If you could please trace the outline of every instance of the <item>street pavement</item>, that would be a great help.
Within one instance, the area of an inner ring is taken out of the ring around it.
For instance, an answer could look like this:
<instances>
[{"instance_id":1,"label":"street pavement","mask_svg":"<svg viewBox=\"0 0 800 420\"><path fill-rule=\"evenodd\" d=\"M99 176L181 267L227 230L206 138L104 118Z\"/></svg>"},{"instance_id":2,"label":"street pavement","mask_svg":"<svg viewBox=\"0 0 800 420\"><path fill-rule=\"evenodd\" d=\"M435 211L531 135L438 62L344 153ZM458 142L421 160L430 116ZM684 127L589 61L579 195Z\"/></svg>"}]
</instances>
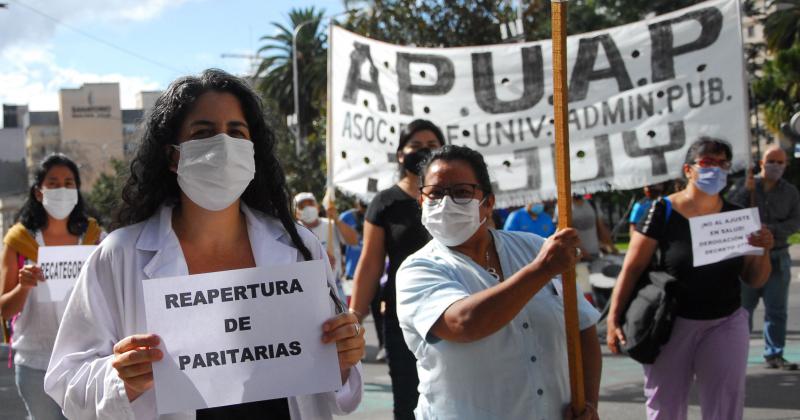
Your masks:
<instances>
[{"instance_id":1,"label":"street pavement","mask_svg":"<svg viewBox=\"0 0 800 420\"><path fill-rule=\"evenodd\" d=\"M759 304L754 317L754 330L751 336L747 374L744 418L748 420L771 420L800 419L800 371L788 372L764 368L762 353L764 342L762 333L763 319L763 305ZM642 369L640 364L622 356L613 355L603 346L603 371L601 381L599 412L601 419L628 420L640 420L645 418ZM391 384L387 364L374 362L377 342L375 338L374 326L367 320L367 361L364 365L365 371L365 396L357 412L341 418L364 420L390 420L392 404ZM790 250L792 257L792 283L790 287L788 332L785 358L800 363L800 245L795 245ZM689 419L701 419L697 390L692 389L690 398Z\"/></svg>"},{"instance_id":2,"label":"street pavement","mask_svg":"<svg viewBox=\"0 0 800 420\"><path fill-rule=\"evenodd\" d=\"M750 420L769 420L800 419L800 371L790 372L768 369L763 366L762 350L763 346L762 329L763 308L760 304L756 312L753 332L750 342L750 354L748 362L744 419ZM603 347L603 369L599 410L601 419L630 420L645 419L642 373L640 365L624 357L612 355ZM377 350L377 342L373 323L369 318L366 322L367 334L367 360L364 364L365 393L362 404L356 412L342 418L364 420L391 420L392 397L388 366L374 361ZM785 358L800 363L800 245L791 247L792 263L792 284L790 288L788 333ZM0 420L25 419L25 410L14 385L13 370L5 366L8 355L7 347L0 345ZM689 409L689 419L700 419L700 410L696 391L692 390Z\"/></svg>"}]
</instances>

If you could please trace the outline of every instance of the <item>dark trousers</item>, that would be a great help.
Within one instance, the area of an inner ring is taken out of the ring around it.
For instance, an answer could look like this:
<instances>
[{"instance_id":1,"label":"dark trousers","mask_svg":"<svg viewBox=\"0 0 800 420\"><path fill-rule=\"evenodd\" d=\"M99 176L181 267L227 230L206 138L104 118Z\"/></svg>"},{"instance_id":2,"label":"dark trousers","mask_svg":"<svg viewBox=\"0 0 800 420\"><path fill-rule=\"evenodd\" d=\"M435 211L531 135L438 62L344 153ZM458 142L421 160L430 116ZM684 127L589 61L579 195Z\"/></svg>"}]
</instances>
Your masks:
<instances>
[{"instance_id":1,"label":"dark trousers","mask_svg":"<svg viewBox=\"0 0 800 420\"><path fill-rule=\"evenodd\" d=\"M386 350L390 376L392 381L392 386L394 405L394 420L414 420L413 410L417 407L419 395L417 388L419 383L416 367L416 359L405 343L399 324L396 319L392 322L385 316L384 321L384 332L385 338L384 345Z\"/></svg>"},{"instance_id":2,"label":"dark trousers","mask_svg":"<svg viewBox=\"0 0 800 420\"><path fill-rule=\"evenodd\" d=\"M383 329L384 319L383 321L384 316L381 312L382 290L379 290L375 295L373 299L370 304L370 309L371 313L374 323L379 343L379 347L384 347L384 334Z\"/></svg>"}]
</instances>

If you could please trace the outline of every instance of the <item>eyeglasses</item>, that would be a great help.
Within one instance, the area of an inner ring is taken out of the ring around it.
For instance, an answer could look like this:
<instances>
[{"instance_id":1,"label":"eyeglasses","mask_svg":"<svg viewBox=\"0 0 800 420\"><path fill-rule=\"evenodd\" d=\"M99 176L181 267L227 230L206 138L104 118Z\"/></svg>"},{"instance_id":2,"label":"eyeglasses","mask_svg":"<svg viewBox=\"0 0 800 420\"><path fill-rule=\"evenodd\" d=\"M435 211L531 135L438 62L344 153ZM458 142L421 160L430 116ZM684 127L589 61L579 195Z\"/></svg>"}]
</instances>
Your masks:
<instances>
[{"instance_id":1,"label":"eyeglasses","mask_svg":"<svg viewBox=\"0 0 800 420\"><path fill-rule=\"evenodd\" d=\"M694 164L702 168L718 167L724 170L729 170L732 165L731 161L727 160L721 160L705 157L695 161Z\"/></svg>"},{"instance_id":2,"label":"eyeglasses","mask_svg":"<svg viewBox=\"0 0 800 420\"><path fill-rule=\"evenodd\" d=\"M464 183L460 183L447 187L443 187L436 185L426 185L420 188L421 194L432 204L438 204L444 197L449 195L456 204L466 204L475 197L476 191L480 190L479 184Z\"/></svg>"}]
</instances>

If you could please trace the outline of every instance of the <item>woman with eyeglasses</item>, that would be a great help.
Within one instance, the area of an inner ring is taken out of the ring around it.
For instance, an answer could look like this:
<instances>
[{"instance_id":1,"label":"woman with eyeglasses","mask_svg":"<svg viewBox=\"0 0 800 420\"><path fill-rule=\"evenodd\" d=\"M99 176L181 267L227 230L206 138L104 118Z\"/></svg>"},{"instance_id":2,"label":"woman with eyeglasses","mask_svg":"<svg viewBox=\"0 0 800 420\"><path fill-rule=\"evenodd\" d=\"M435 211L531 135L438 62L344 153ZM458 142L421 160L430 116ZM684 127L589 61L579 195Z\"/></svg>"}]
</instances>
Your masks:
<instances>
[{"instance_id":1,"label":"woman with eyeglasses","mask_svg":"<svg viewBox=\"0 0 800 420\"><path fill-rule=\"evenodd\" d=\"M431 419L549 419L571 418L596 419L601 367L600 347L595 328L599 313L581 296L578 304L587 409L582 413L572 413L569 408L570 390L563 307L563 288L559 275L578 262L580 243L575 229L563 229L546 240L534 234L488 229L486 221L491 216L495 200L487 167L481 154L467 147L449 145L433 153L423 171L419 202L422 208L422 222L434 239L407 259L398 270L397 285L398 317L407 343L417 358L421 393L415 413L418 420Z\"/></svg>"},{"instance_id":2,"label":"woman with eyeglasses","mask_svg":"<svg viewBox=\"0 0 800 420\"><path fill-rule=\"evenodd\" d=\"M740 306L740 280L752 287L760 287L767 279L771 269L769 252L773 243L772 233L764 227L749 236L747 241L754 246L764 248L764 255L738 257L698 267L693 266L692 241L689 224L690 218L740 209L722 198L720 192L727 186L727 176L731 167L732 151L728 143L714 138L704 137L693 143L687 151L683 173L688 182L686 188L652 204L648 214L638 222L611 298L608 320L607 345L612 352L619 353L619 343L624 344L626 339L621 329L620 322L639 277L651 263L658 248L663 268L678 280L675 319L670 337L653 364L644 364L646 406L648 419L687 419L688 392L694 381L698 387L703 419L742 419L749 334L747 312Z\"/></svg>"},{"instance_id":3,"label":"woman with eyeglasses","mask_svg":"<svg viewBox=\"0 0 800 420\"><path fill-rule=\"evenodd\" d=\"M400 179L394 186L380 192L371 200L365 216L362 253L356 269L350 306L352 311L362 320L370 310L370 304L379 292L380 278L386 269L388 279L379 297L386 303L383 318L384 345L391 379L394 404L394 418L398 420L413 419L413 411L419 395L417 389L419 382L415 366L416 360L404 341L397 318L395 294L395 275L400 265L408 256L422 247L431 239L420 221L420 209L418 203L420 166L432 151L446 144L442 132L435 124L426 120L414 120L402 130L397 147L397 158L401 175ZM388 255L388 266L384 263Z\"/></svg>"},{"instance_id":4,"label":"woman with eyeglasses","mask_svg":"<svg viewBox=\"0 0 800 420\"><path fill-rule=\"evenodd\" d=\"M174 81L158 99L147 119L141 144L131 165L131 174L123 190L123 202L117 221L121 226L105 240L84 266L63 318L45 379L45 390L60 405L68 419L244 419L319 420L352 412L359 404L363 392L359 361L364 352L364 330L351 313L334 315L318 327L320 341L336 345L342 387L336 391L200 409L158 416L154 386L153 363L163 359L162 338L147 330L142 283L153 279L286 264L312 260L325 260L326 276L319 285L327 284L332 302L326 302L326 309L337 303L335 280L322 245L310 231L298 227L291 214L285 178L275 150L277 140L265 117L260 99L245 81L213 68L197 76L187 76ZM220 386L242 387L246 384L220 382ZM197 326L197 336L202 336L204 326ZM277 383L286 378L269 378Z\"/></svg>"}]
</instances>

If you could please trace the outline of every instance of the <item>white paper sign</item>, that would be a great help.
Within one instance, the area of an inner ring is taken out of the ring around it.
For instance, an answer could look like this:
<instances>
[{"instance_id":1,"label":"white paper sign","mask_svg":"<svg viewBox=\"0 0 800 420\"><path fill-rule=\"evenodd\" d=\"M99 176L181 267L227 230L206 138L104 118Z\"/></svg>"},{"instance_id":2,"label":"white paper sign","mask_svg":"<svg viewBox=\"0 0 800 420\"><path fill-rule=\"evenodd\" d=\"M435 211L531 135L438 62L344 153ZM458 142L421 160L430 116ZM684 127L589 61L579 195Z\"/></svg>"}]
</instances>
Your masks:
<instances>
[{"instance_id":1,"label":"white paper sign","mask_svg":"<svg viewBox=\"0 0 800 420\"><path fill-rule=\"evenodd\" d=\"M262 267L178 277L145 280L143 288L148 331L160 336L164 360L153 364L158 414L163 414L270 399L332 391L342 387L336 345L321 343L322 323L334 314L322 260L280 266Z\"/></svg>"},{"instance_id":2,"label":"white paper sign","mask_svg":"<svg viewBox=\"0 0 800 420\"><path fill-rule=\"evenodd\" d=\"M42 269L45 280L44 284L40 282L35 289L35 299L40 302L62 302L68 297L72 290L83 265L90 255L97 247L93 245L78 245L74 246L45 246L39 248L37 265Z\"/></svg>"},{"instance_id":3,"label":"white paper sign","mask_svg":"<svg viewBox=\"0 0 800 420\"><path fill-rule=\"evenodd\" d=\"M388 44L334 27L330 42L332 49L331 100L333 160L333 183L339 188L367 198L397 182L396 150L401 129L415 118L429 119L441 128L447 143L471 147L485 156L495 188L496 207L525 204L531 201L556 196L553 150L552 49L550 40L532 42L452 48L420 48ZM573 192L635 188L680 177L687 148L699 137L706 135L729 140L734 150L734 168L746 167L749 141L739 0L713 0L649 19L599 31L572 35L567 40L570 99L568 116Z\"/></svg>"},{"instance_id":4,"label":"white paper sign","mask_svg":"<svg viewBox=\"0 0 800 420\"><path fill-rule=\"evenodd\" d=\"M689 219L692 241L694 266L697 267L744 255L763 255L763 248L754 247L748 244L747 239L748 235L759 230L761 226L758 208L749 208L740 210L718 213L710 215L695 217Z\"/></svg>"}]
</instances>

